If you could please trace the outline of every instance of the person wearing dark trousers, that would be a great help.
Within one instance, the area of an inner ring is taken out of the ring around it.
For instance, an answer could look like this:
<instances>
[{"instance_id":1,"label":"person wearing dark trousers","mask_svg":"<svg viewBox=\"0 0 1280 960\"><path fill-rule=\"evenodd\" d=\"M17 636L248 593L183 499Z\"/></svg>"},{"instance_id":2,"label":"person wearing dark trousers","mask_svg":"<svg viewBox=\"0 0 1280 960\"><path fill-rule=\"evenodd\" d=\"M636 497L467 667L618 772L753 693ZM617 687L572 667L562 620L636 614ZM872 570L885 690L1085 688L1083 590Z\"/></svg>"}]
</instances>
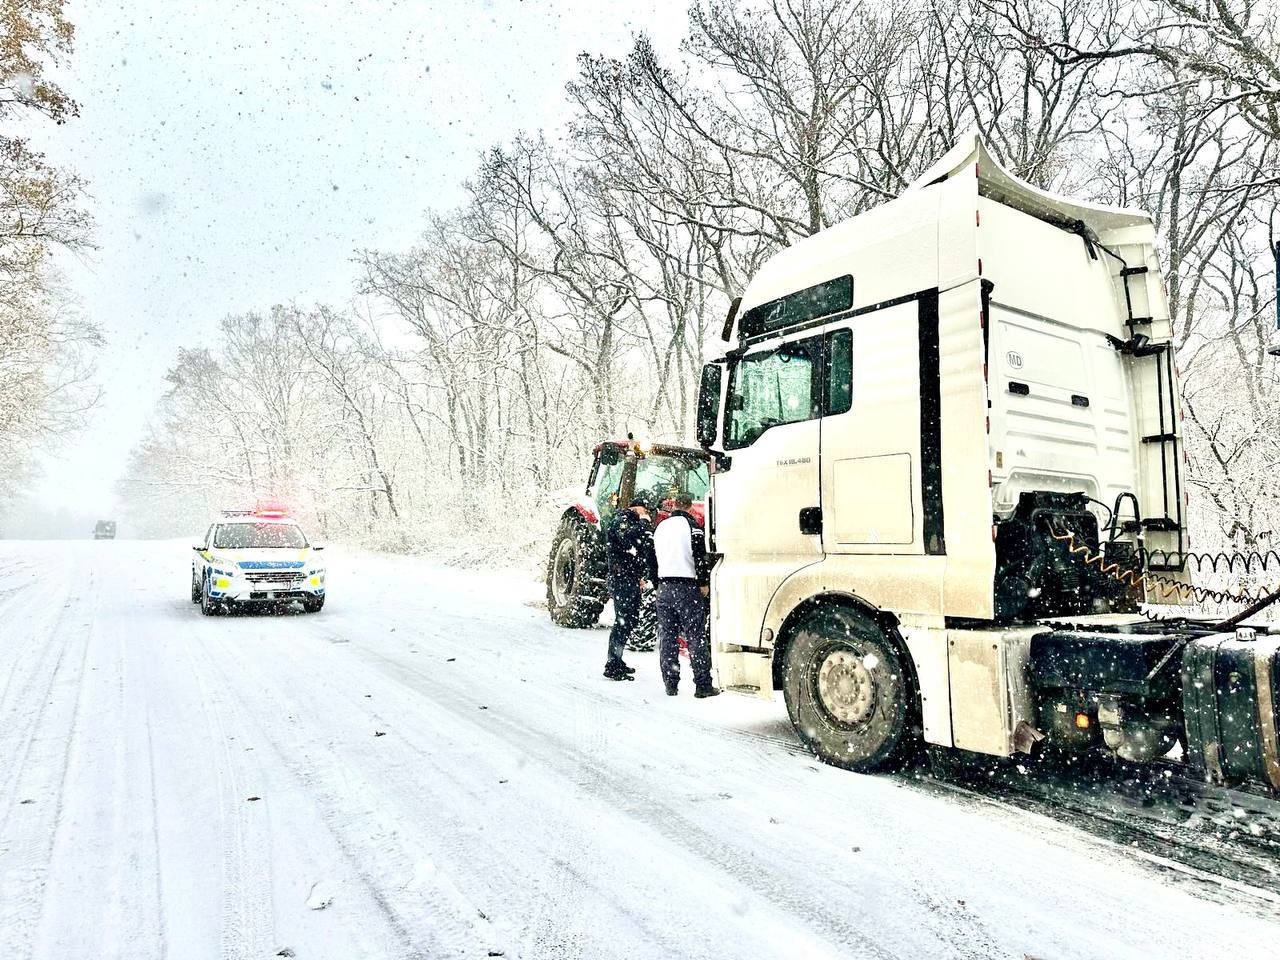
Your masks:
<instances>
[{"instance_id":1,"label":"person wearing dark trousers","mask_svg":"<svg viewBox=\"0 0 1280 960\"><path fill-rule=\"evenodd\" d=\"M675 496L675 510L656 527L654 541L658 578L657 611L660 665L667 696L677 696L680 674L678 637L684 635L690 655L696 698L716 697L720 691L712 685L709 638L707 632L707 600L709 593L709 567L703 530L689 513L692 502L687 493Z\"/></svg>"},{"instance_id":2,"label":"person wearing dark trousers","mask_svg":"<svg viewBox=\"0 0 1280 960\"><path fill-rule=\"evenodd\" d=\"M635 671L623 661L623 653L638 621L642 590L647 582L656 582L657 572L653 548L652 531L649 523L650 505L644 498L636 497L626 509L619 510L606 526L605 534L608 569L608 587L614 604L615 620L609 635L607 659L603 675L612 681L632 680Z\"/></svg>"}]
</instances>

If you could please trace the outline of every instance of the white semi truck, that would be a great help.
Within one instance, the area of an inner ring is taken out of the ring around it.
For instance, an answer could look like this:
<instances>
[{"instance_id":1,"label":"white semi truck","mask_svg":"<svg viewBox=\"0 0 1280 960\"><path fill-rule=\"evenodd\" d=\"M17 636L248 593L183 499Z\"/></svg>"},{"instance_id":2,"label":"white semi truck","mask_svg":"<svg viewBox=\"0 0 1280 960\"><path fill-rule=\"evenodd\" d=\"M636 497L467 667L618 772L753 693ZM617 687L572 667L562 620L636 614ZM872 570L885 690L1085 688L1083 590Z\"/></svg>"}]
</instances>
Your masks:
<instances>
[{"instance_id":1,"label":"white semi truck","mask_svg":"<svg viewBox=\"0 0 1280 960\"><path fill-rule=\"evenodd\" d=\"M1150 218L1144 213L1075 201L1037 189L1001 169L976 135L967 136L900 198L795 244L772 258L752 280L726 322L727 353L702 371L698 439L715 457L707 525L714 554L711 625L713 658L721 686L771 698L780 689L800 737L821 758L854 769L874 769L894 762L919 742L1007 758L1047 738L1068 748L1107 749L1132 762L1161 758L1180 741L1188 758L1219 779L1254 779L1280 789L1275 720L1280 694L1277 638L1225 631L1185 620L1152 623L1139 612L1140 603L1182 590L1188 551L1180 402L1168 309Z\"/></svg>"}]
</instances>

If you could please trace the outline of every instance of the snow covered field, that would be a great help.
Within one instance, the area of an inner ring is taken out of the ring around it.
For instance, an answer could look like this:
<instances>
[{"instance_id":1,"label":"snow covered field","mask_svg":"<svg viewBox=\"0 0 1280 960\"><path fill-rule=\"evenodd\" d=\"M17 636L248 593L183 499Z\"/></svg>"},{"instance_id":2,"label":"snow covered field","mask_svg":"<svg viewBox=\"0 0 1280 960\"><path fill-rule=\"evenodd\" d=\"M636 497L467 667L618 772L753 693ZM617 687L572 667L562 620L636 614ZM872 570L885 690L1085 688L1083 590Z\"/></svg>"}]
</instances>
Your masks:
<instances>
[{"instance_id":1,"label":"snow covered field","mask_svg":"<svg viewBox=\"0 0 1280 960\"><path fill-rule=\"evenodd\" d=\"M1280 921L1246 897L1204 897L1205 885L1168 873L1047 818L959 799L897 777L863 777L823 766L797 750L781 707L728 695L709 701L663 697L652 654L631 654L636 683L601 679L604 633L556 629L536 605L540 588L525 577L441 571L422 561L329 553L331 597L321 615L203 617L187 599L189 553L186 542L0 542L0 958L452 958L1015 958L1261 957L1274 955Z\"/></svg>"}]
</instances>

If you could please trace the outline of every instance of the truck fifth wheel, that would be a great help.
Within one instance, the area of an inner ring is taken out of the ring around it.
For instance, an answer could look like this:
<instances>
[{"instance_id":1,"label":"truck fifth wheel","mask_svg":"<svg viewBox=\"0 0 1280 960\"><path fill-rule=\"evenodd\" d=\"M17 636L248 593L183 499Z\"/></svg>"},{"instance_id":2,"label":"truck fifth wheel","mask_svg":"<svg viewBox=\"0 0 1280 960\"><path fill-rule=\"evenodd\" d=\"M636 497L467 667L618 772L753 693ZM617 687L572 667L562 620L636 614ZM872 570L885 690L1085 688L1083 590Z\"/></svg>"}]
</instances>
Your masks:
<instances>
[{"instance_id":1,"label":"truck fifth wheel","mask_svg":"<svg viewBox=\"0 0 1280 960\"><path fill-rule=\"evenodd\" d=\"M698 439L716 459L708 508L709 537L717 560L712 579L712 653L721 686L770 698L780 689L798 734L819 757L845 767L870 770L891 764L918 742L1007 758L1047 738L1069 750L1104 749L1135 763L1162 757L1179 741L1203 773L1221 779L1253 779L1278 789L1276 642L1187 620L1149 622L1139 604L1188 591L1181 411L1168 308L1150 218L1143 212L1082 203L1039 190L1005 172L971 134L899 198L785 249L766 263L730 313L724 336L732 348L702 371Z\"/></svg>"}]
</instances>

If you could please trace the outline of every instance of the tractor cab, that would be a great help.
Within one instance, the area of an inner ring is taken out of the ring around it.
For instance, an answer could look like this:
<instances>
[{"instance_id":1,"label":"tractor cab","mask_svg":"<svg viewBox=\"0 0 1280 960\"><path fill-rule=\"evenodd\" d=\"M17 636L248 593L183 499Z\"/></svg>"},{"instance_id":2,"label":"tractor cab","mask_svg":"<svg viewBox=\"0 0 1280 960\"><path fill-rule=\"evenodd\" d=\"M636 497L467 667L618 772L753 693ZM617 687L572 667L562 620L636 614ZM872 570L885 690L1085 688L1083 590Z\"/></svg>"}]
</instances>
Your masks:
<instances>
[{"instance_id":1,"label":"tractor cab","mask_svg":"<svg viewBox=\"0 0 1280 960\"><path fill-rule=\"evenodd\" d=\"M641 443L631 440L602 442L594 448L594 461L587 487L587 496L599 521L603 523L622 505L629 503L635 496L644 496L660 504L660 518L670 512L676 494L687 493L693 502L692 512L699 523L703 522L704 501L709 484L708 454L703 450L669 445Z\"/></svg>"}]
</instances>

